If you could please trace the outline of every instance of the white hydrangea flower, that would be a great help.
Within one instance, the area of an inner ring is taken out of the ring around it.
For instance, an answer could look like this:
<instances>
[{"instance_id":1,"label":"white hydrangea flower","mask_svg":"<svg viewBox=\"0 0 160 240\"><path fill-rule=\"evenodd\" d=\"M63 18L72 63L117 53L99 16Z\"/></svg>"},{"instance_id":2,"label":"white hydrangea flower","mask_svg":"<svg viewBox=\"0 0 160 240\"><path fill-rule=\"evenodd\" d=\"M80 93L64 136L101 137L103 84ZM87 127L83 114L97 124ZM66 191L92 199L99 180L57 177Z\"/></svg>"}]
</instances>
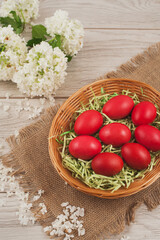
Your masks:
<instances>
[{"instance_id":1,"label":"white hydrangea flower","mask_svg":"<svg viewBox=\"0 0 160 240\"><path fill-rule=\"evenodd\" d=\"M23 65L24 61L26 60L27 50L26 44L25 40L21 38L21 37L14 33L13 28L12 30L11 26L7 26L9 27L0 27L0 73L0 80L4 80L4 81L12 79L13 75L17 70L19 66Z\"/></svg>"},{"instance_id":2,"label":"white hydrangea flower","mask_svg":"<svg viewBox=\"0 0 160 240\"><path fill-rule=\"evenodd\" d=\"M44 96L48 98L50 96L59 88L64 81L66 75L67 61L63 52L57 47L53 49L47 42L41 42L41 44L34 46L29 52L26 59L26 63L15 73L13 78L13 82L17 83L18 87L21 92L25 93L29 96L33 97L34 96Z\"/></svg>"},{"instance_id":3,"label":"white hydrangea flower","mask_svg":"<svg viewBox=\"0 0 160 240\"><path fill-rule=\"evenodd\" d=\"M26 23L28 23L33 19L37 19L39 10L39 0L6 0L2 2L0 10L0 15L3 17L5 17L9 15L10 11L15 11L21 18L21 19L25 20Z\"/></svg>"},{"instance_id":4,"label":"white hydrangea flower","mask_svg":"<svg viewBox=\"0 0 160 240\"><path fill-rule=\"evenodd\" d=\"M61 10L57 10L54 15L54 16L45 19L45 25L47 29L48 34L49 34L53 37L55 37L55 34L61 35L62 47L62 49L65 53L67 55L73 56L77 54L80 49L81 49L83 45L84 31L83 26L80 21L76 20L69 19L68 17L68 13L65 11Z\"/></svg>"}]
</instances>

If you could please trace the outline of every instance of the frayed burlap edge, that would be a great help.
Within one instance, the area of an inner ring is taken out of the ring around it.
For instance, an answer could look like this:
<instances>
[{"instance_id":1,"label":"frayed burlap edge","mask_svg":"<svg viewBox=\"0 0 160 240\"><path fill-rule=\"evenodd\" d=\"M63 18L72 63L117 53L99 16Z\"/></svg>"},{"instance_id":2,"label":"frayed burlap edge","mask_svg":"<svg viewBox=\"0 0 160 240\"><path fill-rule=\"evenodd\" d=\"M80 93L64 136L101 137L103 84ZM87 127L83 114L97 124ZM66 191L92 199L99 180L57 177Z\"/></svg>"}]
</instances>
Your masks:
<instances>
[{"instance_id":1,"label":"frayed burlap edge","mask_svg":"<svg viewBox=\"0 0 160 240\"><path fill-rule=\"evenodd\" d=\"M15 157L12 149L18 147L20 143L30 137L30 134L34 134L43 124L47 124L48 120L53 119L59 107L59 106L48 108L45 113L38 122L31 124L31 125L20 130L18 137L12 136L7 139L11 149L11 153L2 156L2 161L5 166L13 168L14 171L12 173L17 179L20 185L24 190L25 192L29 192L29 199L28 201L33 203L33 206L31 210L39 223L44 227L50 225L54 221L55 217L52 212L48 208L48 212L44 215L40 214L39 202L45 202L42 195L38 201L32 202L32 197L33 197L38 190L36 186L34 186L30 179L21 167L20 163L18 161ZM134 221L136 209L143 203L146 205L149 210L156 208L160 203L160 190L156 188L156 191L152 192L147 198L141 201L136 202L127 208L125 214L117 218L114 223L107 226L104 224L100 230L97 230L97 234L93 236L94 240L98 240L100 238L105 238L111 234L117 234L123 231L125 224L129 224ZM102 79L111 78L121 78L125 77L126 78L132 73L140 66L141 66L154 56L160 54L160 42L146 49L142 54L139 54L128 61L127 63L123 64L115 71L110 72L98 78L98 80ZM47 231L47 235L51 234Z\"/></svg>"}]
</instances>

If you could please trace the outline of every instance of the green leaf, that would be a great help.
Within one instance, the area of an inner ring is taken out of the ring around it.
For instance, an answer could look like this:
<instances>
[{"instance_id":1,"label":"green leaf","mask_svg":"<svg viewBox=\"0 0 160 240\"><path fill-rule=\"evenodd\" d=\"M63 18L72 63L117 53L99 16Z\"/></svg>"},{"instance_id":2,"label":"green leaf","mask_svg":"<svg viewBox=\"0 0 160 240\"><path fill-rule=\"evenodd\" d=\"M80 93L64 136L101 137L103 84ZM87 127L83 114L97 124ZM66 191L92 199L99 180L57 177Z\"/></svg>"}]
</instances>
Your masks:
<instances>
[{"instance_id":1,"label":"green leaf","mask_svg":"<svg viewBox=\"0 0 160 240\"><path fill-rule=\"evenodd\" d=\"M67 57L69 63L71 61L73 57L69 55L65 56Z\"/></svg>"},{"instance_id":2,"label":"green leaf","mask_svg":"<svg viewBox=\"0 0 160 240\"><path fill-rule=\"evenodd\" d=\"M37 44L41 43L41 42L46 40L48 35L45 26L44 26L40 24L38 25L36 25L32 26L32 39L31 39L27 42L27 46L32 47Z\"/></svg>"},{"instance_id":3,"label":"green leaf","mask_svg":"<svg viewBox=\"0 0 160 240\"><path fill-rule=\"evenodd\" d=\"M19 17L15 11L11 11L10 13L11 13L15 21L16 22L20 24L22 24L21 18Z\"/></svg>"},{"instance_id":4,"label":"green leaf","mask_svg":"<svg viewBox=\"0 0 160 240\"><path fill-rule=\"evenodd\" d=\"M0 17L0 23L1 23L3 27L8 27L6 26L11 25L15 31L17 24L16 26L16 22L14 21L15 20L9 17Z\"/></svg>"},{"instance_id":5,"label":"green leaf","mask_svg":"<svg viewBox=\"0 0 160 240\"><path fill-rule=\"evenodd\" d=\"M32 47L37 44L41 43L43 40L42 38L34 38L32 39L27 42L27 46Z\"/></svg>"},{"instance_id":6,"label":"green leaf","mask_svg":"<svg viewBox=\"0 0 160 240\"><path fill-rule=\"evenodd\" d=\"M24 28L25 27L20 27L18 28L17 28L15 32L17 33L15 34L19 34L23 32Z\"/></svg>"},{"instance_id":7,"label":"green leaf","mask_svg":"<svg viewBox=\"0 0 160 240\"><path fill-rule=\"evenodd\" d=\"M5 51L6 47L6 44L0 43L0 53L4 51Z\"/></svg>"},{"instance_id":8,"label":"green leaf","mask_svg":"<svg viewBox=\"0 0 160 240\"><path fill-rule=\"evenodd\" d=\"M61 36L59 35L55 35L55 38L52 39L47 42L52 46L52 48L59 47L61 50Z\"/></svg>"},{"instance_id":9,"label":"green leaf","mask_svg":"<svg viewBox=\"0 0 160 240\"><path fill-rule=\"evenodd\" d=\"M46 37L48 36L47 32L46 27L40 24L41 25L38 25L32 26L32 38L35 39L41 39L46 40L47 38Z\"/></svg>"},{"instance_id":10,"label":"green leaf","mask_svg":"<svg viewBox=\"0 0 160 240\"><path fill-rule=\"evenodd\" d=\"M12 14L13 18L9 17L0 17L0 23L1 23L3 27L7 27L7 26L11 25L11 26L16 33L19 34L23 32L25 24L23 23L25 22L22 22L20 17L17 15L15 11L11 11L10 13Z\"/></svg>"}]
</instances>

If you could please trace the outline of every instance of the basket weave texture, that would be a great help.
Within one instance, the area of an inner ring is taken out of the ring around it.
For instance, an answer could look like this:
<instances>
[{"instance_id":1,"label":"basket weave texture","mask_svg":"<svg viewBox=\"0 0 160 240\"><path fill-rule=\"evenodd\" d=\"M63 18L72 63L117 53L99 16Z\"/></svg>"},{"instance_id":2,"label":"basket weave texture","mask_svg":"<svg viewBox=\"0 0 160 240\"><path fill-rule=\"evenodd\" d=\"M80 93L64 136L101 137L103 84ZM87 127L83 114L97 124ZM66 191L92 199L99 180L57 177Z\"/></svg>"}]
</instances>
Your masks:
<instances>
[{"instance_id":1,"label":"basket weave texture","mask_svg":"<svg viewBox=\"0 0 160 240\"><path fill-rule=\"evenodd\" d=\"M122 187L113 193L107 190L106 191L97 189L90 188L78 179L74 178L69 170L65 169L62 164L62 160L58 150L59 145L56 141L56 137L62 133L62 128L63 126L63 131L67 131L69 128L69 124L75 111L81 107L81 103L85 104L88 103L89 98L93 97L93 90L96 96L101 94L101 87L103 87L105 92L109 94L117 93L121 94L122 90L129 90L133 93L136 93L141 101L147 100L155 104L160 108L160 93L150 86L144 83L135 80L127 79L104 79L85 86L79 90L66 100L66 102L61 106L53 120L50 130L49 137L49 152L51 160L55 168L60 176L69 184L76 189L85 193L91 195L102 198L113 199L124 197L134 194L142 190L150 185L157 180L160 176L160 161L158 161L156 165L151 172L147 173L143 179L136 180L127 188ZM142 88L143 90L143 96L142 93Z\"/></svg>"}]
</instances>

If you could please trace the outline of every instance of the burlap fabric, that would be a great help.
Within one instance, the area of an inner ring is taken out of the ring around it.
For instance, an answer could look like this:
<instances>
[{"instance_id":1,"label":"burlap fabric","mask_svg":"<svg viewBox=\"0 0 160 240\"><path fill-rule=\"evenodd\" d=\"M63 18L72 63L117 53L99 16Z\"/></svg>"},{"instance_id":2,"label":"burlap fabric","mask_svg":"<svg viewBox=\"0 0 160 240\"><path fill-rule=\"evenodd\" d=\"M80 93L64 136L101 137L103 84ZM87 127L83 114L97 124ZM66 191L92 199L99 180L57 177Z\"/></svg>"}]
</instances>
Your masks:
<instances>
[{"instance_id":1,"label":"burlap fabric","mask_svg":"<svg viewBox=\"0 0 160 240\"><path fill-rule=\"evenodd\" d=\"M15 176L22 176L19 182L24 188L24 190L30 192L30 199L35 192L39 189L43 189L45 193L38 201L33 204L33 211L38 221L44 226L49 225L62 210L60 204L67 201L72 205L83 207L85 208L84 226L86 230L85 236L81 237L76 236L75 239L79 239L92 240L101 239L102 235L106 235L114 233L120 233L123 229L125 225L133 221L135 210L140 204L145 203L150 211L160 203L160 180L158 180L148 188L134 195L116 200L111 200L101 199L86 195L74 189L68 185L65 185L63 180L59 176L52 165L49 157L48 148L48 136L51 123L58 107L55 107L48 109L38 122L22 129L18 137L11 136L8 139L11 149L11 153L3 157L3 163L7 166L15 168ZM117 71L109 73L104 76L106 78L130 78L145 82L149 84L158 90L160 90L160 44L158 43L148 49L143 53L135 57L125 64L121 66ZM38 204L40 202L44 202L48 208L48 213L42 216L39 211Z\"/></svg>"}]
</instances>

